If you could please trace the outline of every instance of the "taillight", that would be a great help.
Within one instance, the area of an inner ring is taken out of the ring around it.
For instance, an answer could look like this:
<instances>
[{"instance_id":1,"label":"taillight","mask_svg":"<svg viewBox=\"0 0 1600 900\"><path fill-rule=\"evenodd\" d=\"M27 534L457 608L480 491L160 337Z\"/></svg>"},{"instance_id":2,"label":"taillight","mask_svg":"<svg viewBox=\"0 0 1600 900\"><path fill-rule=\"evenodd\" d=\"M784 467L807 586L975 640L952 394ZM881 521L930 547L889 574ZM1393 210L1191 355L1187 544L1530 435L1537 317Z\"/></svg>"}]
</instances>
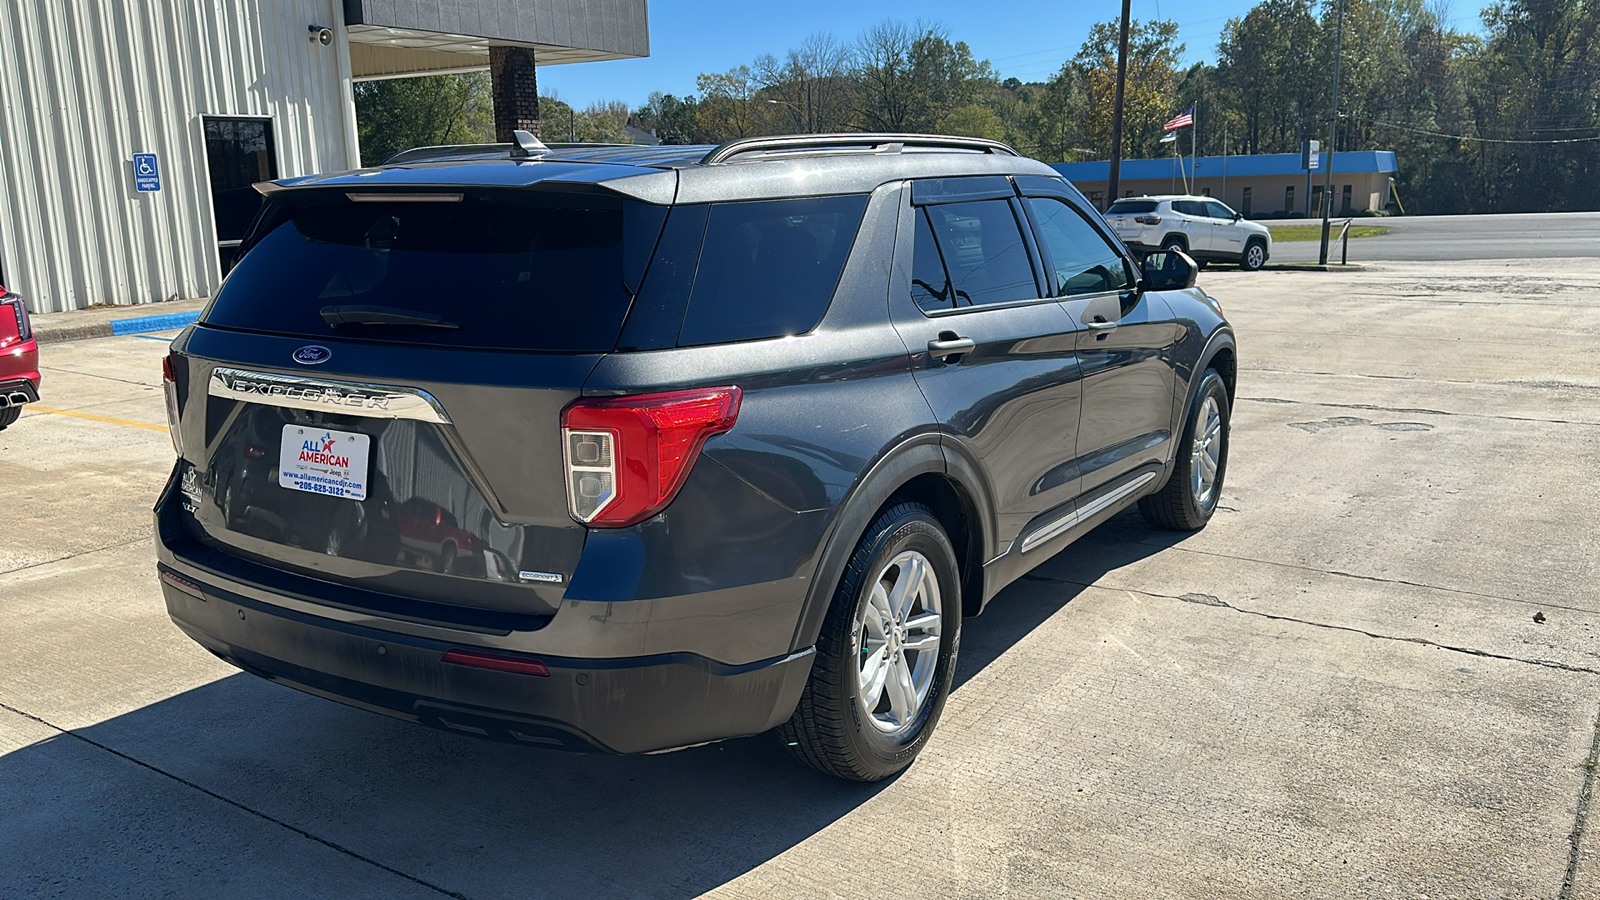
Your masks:
<instances>
[{"instance_id":1,"label":"taillight","mask_svg":"<svg viewBox=\"0 0 1600 900\"><path fill-rule=\"evenodd\" d=\"M7 315L14 320L17 337L18 341L28 341L31 337L31 326L28 313L23 299L20 295L13 294L0 287L0 311L0 315Z\"/></svg>"},{"instance_id":2,"label":"taillight","mask_svg":"<svg viewBox=\"0 0 1600 900\"><path fill-rule=\"evenodd\" d=\"M565 408L562 424L569 510L573 518L595 527L625 527L647 519L664 509L683 485L706 439L735 426L742 395L739 387L720 387L630 397L580 400Z\"/></svg>"},{"instance_id":3,"label":"taillight","mask_svg":"<svg viewBox=\"0 0 1600 900\"><path fill-rule=\"evenodd\" d=\"M1160 217L1151 215L1135 216L1135 222L1145 225L1159 225L1162 221Z\"/></svg>"},{"instance_id":4,"label":"taillight","mask_svg":"<svg viewBox=\"0 0 1600 900\"><path fill-rule=\"evenodd\" d=\"M162 359L162 374L170 437L176 454L181 458L183 454L179 426L179 408L177 390L171 356Z\"/></svg>"}]
</instances>

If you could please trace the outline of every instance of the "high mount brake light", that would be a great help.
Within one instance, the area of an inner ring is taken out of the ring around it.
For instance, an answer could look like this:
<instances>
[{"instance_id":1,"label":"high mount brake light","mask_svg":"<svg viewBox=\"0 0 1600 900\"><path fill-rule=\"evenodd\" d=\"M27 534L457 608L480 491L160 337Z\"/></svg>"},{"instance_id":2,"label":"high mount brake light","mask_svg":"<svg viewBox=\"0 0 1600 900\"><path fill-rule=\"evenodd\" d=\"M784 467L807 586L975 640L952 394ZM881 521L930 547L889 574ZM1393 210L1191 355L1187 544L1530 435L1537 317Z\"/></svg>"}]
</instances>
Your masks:
<instances>
[{"instance_id":1,"label":"high mount brake light","mask_svg":"<svg viewBox=\"0 0 1600 900\"><path fill-rule=\"evenodd\" d=\"M179 406L172 359L170 355L162 359L162 368L163 384L169 428L169 432L175 452L180 459L183 455L179 426Z\"/></svg>"},{"instance_id":2,"label":"high mount brake light","mask_svg":"<svg viewBox=\"0 0 1600 900\"><path fill-rule=\"evenodd\" d=\"M742 396L739 388L730 386L616 398L578 400L563 411L563 444L570 515L592 527L626 527L650 518L669 505L689 474L706 439L735 426Z\"/></svg>"}]
</instances>

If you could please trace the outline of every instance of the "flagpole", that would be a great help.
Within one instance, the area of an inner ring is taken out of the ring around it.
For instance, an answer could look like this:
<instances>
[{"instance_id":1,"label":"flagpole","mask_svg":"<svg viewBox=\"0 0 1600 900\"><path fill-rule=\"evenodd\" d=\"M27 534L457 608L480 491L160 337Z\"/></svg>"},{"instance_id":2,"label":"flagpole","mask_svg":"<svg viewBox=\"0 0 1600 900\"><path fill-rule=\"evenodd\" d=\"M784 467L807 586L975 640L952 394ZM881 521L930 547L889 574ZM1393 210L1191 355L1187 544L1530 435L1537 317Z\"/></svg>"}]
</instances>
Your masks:
<instances>
[{"instance_id":1,"label":"flagpole","mask_svg":"<svg viewBox=\"0 0 1600 900\"><path fill-rule=\"evenodd\" d=\"M1191 126L1191 169L1194 185L1194 193L1198 193L1197 146L1198 100L1193 107Z\"/></svg>"}]
</instances>

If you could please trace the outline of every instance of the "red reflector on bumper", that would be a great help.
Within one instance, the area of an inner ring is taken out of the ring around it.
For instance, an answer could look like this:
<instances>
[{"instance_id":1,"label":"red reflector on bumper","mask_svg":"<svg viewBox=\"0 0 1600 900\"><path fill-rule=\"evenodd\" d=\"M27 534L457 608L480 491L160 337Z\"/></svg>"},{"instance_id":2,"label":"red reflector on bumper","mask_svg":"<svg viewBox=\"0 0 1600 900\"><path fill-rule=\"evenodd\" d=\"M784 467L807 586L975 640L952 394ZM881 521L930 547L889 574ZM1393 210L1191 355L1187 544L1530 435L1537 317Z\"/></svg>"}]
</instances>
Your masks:
<instances>
[{"instance_id":1,"label":"red reflector on bumper","mask_svg":"<svg viewBox=\"0 0 1600 900\"><path fill-rule=\"evenodd\" d=\"M159 575L161 581L184 593L204 601L206 600L201 586L169 571L163 570Z\"/></svg>"},{"instance_id":2,"label":"red reflector on bumper","mask_svg":"<svg viewBox=\"0 0 1600 900\"><path fill-rule=\"evenodd\" d=\"M452 649L441 656L440 662L529 675L546 676L550 674L548 669L540 660L470 650Z\"/></svg>"}]
</instances>

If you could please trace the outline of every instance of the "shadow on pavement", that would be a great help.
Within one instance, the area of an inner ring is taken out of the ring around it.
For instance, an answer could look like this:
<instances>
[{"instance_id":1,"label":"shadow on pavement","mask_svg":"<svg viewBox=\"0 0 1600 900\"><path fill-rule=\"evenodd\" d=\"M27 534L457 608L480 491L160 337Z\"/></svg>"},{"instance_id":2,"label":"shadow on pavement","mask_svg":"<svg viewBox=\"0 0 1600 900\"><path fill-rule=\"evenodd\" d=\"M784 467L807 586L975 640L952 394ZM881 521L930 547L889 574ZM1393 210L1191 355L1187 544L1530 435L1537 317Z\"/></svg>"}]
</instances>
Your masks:
<instances>
[{"instance_id":1,"label":"shadow on pavement","mask_svg":"<svg viewBox=\"0 0 1600 900\"><path fill-rule=\"evenodd\" d=\"M473 897L514 895L690 897L703 893L771 860L890 787L837 782L793 763L772 735L764 735L662 755L635 757L577 755L499 744L394 721L237 674L76 732L81 737L322 841L447 891ZM278 824L265 828L270 842L243 847L263 825L253 815L70 737L57 737L0 757L0 822L9 821L0 849L0 890L68 883L81 895L171 894L198 895L276 893L262 882L288 860L334 858L312 840ZM1106 572L1171 545L1177 539L1123 522L1100 530L1035 570L1061 590L1006 590L965 627L957 690ZM157 807L194 805L192 823ZM405 884L347 855L357 870Z\"/></svg>"}]
</instances>

